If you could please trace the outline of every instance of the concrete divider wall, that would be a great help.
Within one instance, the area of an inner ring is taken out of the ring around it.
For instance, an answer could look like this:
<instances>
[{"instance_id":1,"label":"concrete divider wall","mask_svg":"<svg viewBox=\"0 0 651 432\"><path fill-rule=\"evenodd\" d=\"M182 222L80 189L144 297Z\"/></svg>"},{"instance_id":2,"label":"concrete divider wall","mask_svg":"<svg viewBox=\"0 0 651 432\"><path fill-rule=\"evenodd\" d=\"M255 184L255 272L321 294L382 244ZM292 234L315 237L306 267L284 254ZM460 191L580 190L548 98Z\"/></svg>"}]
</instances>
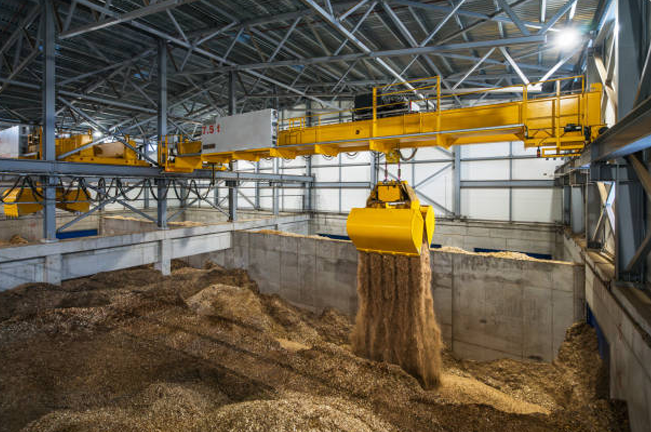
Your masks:
<instances>
[{"instance_id":1,"label":"concrete divider wall","mask_svg":"<svg viewBox=\"0 0 651 432\"><path fill-rule=\"evenodd\" d=\"M309 216L304 215L274 217L266 219L188 227L148 232L134 232L134 228L126 228L128 233L120 235L90 237L49 243L4 247L0 247L0 290L10 289L25 283L44 282L58 284L63 280L91 275L101 272L117 270L153 263L164 274L170 274L171 260L231 248L232 231L240 229L260 229L270 226L279 227L306 226ZM139 221L126 221L139 224Z\"/></svg>"},{"instance_id":2,"label":"concrete divider wall","mask_svg":"<svg viewBox=\"0 0 651 432\"><path fill-rule=\"evenodd\" d=\"M524 261L470 254L432 250L433 292L436 312L445 341L454 352L463 357L484 360L504 357L550 361L554 358L569 326L584 317L583 276L582 266L570 263L541 261ZM251 232L234 232L231 249L191 258L192 265L201 266L207 258L227 267L245 268L264 293L277 294L291 302L318 312L327 307L332 307L353 317L357 309L356 278L357 252L351 242L306 237L288 236Z\"/></svg>"},{"instance_id":3,"label":"concrete divider wall","mask_svg":"<svg viewBox=\"0 0 651 432\"><path fill-rule=\"evenodd\" d=\"M39 214L33 214L16 219L8 218L0 219L0 241L9 241L13 235L19 235L23 238L29 241L37 241L42 238L43 232L43 217ZM99 215L93 214L75 224L70 230L81 230L98 229L99 221ZM65 224L74 219L76 215L67 212L57 211L57 228Z\"/></svg>"},{"instance_id":4,"label":"concrete divider wall","mask_svg":"<svg viewBox=\"0 0 651 432\"><path fill-rule=\"evenodd\" d=\"M151 221L133 213L124 213L130 216L127 218L122 218L123 214L113 213L107 213L101 216L100 225L100 235L118 235L141 232L150 232L158 230L157 225ZM204 209L188 208L183 211L183 215L168 223L169 228L173 228L184 227L183 222L194 222L208 224L219 224L227 223L227 217L222 213L213 209ZM246 222L255 221L274 221L274 216L269 212L238 212L238 220ZM304 234L308 234L309 229L308 222L301 220L300 222L288 223L282 223L280 224L283 231ZM278 229L278 223L256 224L262 228L274 230ZM144 211L150 216L156 218L156 209ZM290 217L294 215L286 213L278 216L280 217ZM168 213L172 214L180 209L170 209Z\"/></svg>"}]
</instances>

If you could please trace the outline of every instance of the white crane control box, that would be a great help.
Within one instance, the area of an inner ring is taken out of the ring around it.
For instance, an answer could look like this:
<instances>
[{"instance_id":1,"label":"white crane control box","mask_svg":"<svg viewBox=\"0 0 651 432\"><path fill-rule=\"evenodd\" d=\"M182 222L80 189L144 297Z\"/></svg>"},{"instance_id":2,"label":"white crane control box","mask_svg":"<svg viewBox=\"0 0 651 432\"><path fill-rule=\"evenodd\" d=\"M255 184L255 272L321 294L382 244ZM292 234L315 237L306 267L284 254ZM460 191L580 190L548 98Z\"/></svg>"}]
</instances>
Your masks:
<instances>
[{"instance_id":1,"label":"white crane control box","mask_svg":"<svg viewBox=\"0 0 651 432\"><path fill-rule=\"evenodd\" d=\"M275 147L277 142L278 116L277 111L272 108L225 117L216 117L202 126L202 153L206 154Z\"/></svg>"}]
</instances>

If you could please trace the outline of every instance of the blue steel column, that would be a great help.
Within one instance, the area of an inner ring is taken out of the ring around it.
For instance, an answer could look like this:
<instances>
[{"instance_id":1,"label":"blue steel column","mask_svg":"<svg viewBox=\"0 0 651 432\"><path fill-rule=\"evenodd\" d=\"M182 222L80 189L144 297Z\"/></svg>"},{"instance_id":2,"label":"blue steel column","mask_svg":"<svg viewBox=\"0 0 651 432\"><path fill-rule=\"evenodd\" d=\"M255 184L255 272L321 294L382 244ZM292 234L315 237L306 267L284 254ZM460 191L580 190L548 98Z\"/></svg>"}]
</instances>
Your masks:
<instances>
[{"instance_id":1,"label":"blue steel column","mask_svg":"<svg viewBox=\"0 0 651 432\"><path fill-rule=\"evenodd\" d=\"M157 121L159 145L167 134L167 49L165 40L159 38L158 45L158 114ZM160 228L167 228L167 187L166 180L162 179L158 179L156 183L158 191L157 196L157 226Z\"/></svg>"},{"instance_id":2,"label":"blue steel column","mask_svg":"<svg viewBox=\"0 0 651 432\"><path fill-rule=\"evenodd\" d=\"M43 0L43 50L44 66L42 95L43 99L43 116L42 120L43 126L42 136L43 148L43 159L52 161L56 160L55 147L55 99L56 95L55 86L55 55L56 33L55 19L53 5L51 0ZM42 178L44 193L43 241L56 241L56 178L47 176Z\"/></svg>"},{"instance_id":3,"label":"blue steel column","mask_svg":"<svg viewBox=\"0 0 651 432\"><path fill-rule=\"evenodd\" d=\"M229 213L229 221L233 222L237 220L237 199L238 189L237 180L227 182L229 187L228 191ZM236 77L235 73L231 71L229 74L229 115L236 115ZM234 162L230 162L230 170L234 171L236 166Z\"/></svg>"}]
</instances>

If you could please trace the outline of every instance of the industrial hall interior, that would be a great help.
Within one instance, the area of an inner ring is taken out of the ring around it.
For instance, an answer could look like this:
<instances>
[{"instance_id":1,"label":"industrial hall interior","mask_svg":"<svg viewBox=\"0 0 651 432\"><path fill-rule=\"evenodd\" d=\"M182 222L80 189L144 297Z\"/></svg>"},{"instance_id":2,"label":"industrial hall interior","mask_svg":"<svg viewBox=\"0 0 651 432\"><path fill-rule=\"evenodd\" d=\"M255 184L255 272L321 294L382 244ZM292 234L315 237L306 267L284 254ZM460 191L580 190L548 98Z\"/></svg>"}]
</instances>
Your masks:
<instances>
[{"instance_id":1,"label":"industrial hall interior","mask_svg":"<svg viewBox=\"0 0 651 432\"><path fill-rule=\"evenodd\" d=\"M651 0L0 0L0 432L485 432L651 432Z\"/></svg>"}]
</instances>

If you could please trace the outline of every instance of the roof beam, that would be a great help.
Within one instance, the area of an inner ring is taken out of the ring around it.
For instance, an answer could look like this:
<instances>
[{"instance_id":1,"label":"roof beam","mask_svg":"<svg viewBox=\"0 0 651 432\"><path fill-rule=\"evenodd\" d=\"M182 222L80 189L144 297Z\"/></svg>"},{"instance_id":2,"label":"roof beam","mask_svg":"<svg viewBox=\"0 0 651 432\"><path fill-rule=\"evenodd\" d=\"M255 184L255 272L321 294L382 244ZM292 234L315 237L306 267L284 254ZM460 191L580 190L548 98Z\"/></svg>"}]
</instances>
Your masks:
<instances>
[{"instance_id":1,"label":"roof beam","mask_svg":"<svg viewBox=\"0 0 651 432\"><path fill-rule=\"evenodd\" d=\"M494 52L496 48L492 47L479 61L477 61L473 67L469 70L464 75L452 88L453 90L459 87L482 63Z\"/></svg>"},{"instance_id":2,"label":"roof beam","mask_svg":"<svg viewBox=\"0 0 651 432\"><path fill-rule=\"evenodd\" d=\"M23 36L23 29L30 25L35 19L39 15L41 7L37 5L31 9L25 17L18 25L16 29L5 41L0 48L0 55L4 54L16 41L18 38Z\"/></svg>"},{"instance_id":3,"label":"roof beam","mask_svg":"<svg viewBox=\"0 0 651 432\"><path fill-rule=\"evenodd\" d=\"M559 68L573 57L580 51L583 49L583 46L580 46L568 54L563 58L556 63L539 81L545 81L549 79Z\"/></svg>"},{"instance_id":4,"label":"roof beam","mask_svg":"<svg viewBox=\"0 0 651 432\"><path fill-rule=\"evenodd\" d=\"M314 0L300 0L315 10L320 17L347 39L351 41L354 45L364 53L369 54L373 51L368 47L347 29L333 16L325 10ZM391 75L402 82L406 81L401 75L390 66L381 58L379 57L374 57L375 61ZM414 90L414 87L407 83L403 84L410 90Z\"/></svg>"},{"instance_id":5,"label":"roof beam","mask_svg":"<svg viewBox=\"0 0 651 432\"><path fill-rule=\"evenodd\" d=\"M488 14L460 9L456 12L457 15L481 20L480 23L487 21L491 21L514 24L510 17L501 16L503 9L495 13ZM436 11L440 13L448 13L454 8L451 6L444 6L439 4L423 3L411 0L390 0L394 3L412 7ZM542 26L538 23L521 20L524 26L535 29L540 29ZM530 0L516 2L513 6L524 3Z\"/></svg>"},{"instance_id":6,"label":"roof beam","mask_svg":"<svg viewBox=\"0 0 651 432\"><path fill-rule=\"evenodd\" d=\"M190 43L180 39L142 23L135 21L130 21L129 25L159 38L162 38L173 44L189 49L202 56L209 59L214 60L227 66L237 66L237 64L211 52L201 48L194 46ZM328 102L317 98L313 98L301 91L296 89L289 85L270 77L267 77L254 71L248 71L246 72L258 78L261 77L265 81L295 93L298 95L309 98L323 105L338 108ZM78 3L98 12L106 12L107 14L116 15L115 13L89 0L78 0Z\"/></svg>"},{"instance_id":7,"label":"roof beam","mask_svg":"<svg viewBox=\"0 0 651 432\"><path fill-rule=\"evenodd\" d=\"M529 79L526 76L522 71L518 65L508 52L509 51L503 46L499 48L507 61L508 61L511 66L521 79L525 85L529 85L530 83Z\"/></svg>"},{"instance_id":8,"label":"roof beam","mask_svg":"<svg viewBox=\"0 0 651 432\"><path fill-rule=\"evenodd\" d=\"M522 21L517 15L511 8L507 0L497 0L503 10L505 11L512 21L518 28L523 35L528 36L531 34Z\"/></svg>"},{"instance_id":9,"label":"roof beam","mask_svg":"<svg viewBox=\"0 0 651 432\"><path fill-rule=\"evenodd\" d=\"M538 34L543 34L550 30L562 17L564 15L576 4L577 0L568 0L557 12L550 20L543 25L538 32Z\"/></svg>"},{"instance_id":10,"label":"roof beam","mask_svg":"<svg viewBox=\"0 0 651 432\"><path fill-rule=\"evenodd\" d=\"M147 6L122 14L114 12L107 8L103 8L102 13L111 17L111 18L87 25L61 33L59 37L61 40L103 29L119 24L126 23L130 21L160 12L166 11L184 4L192 3L198 0L164 0L157 3L151 3Z\"/></svg>"},{"instance_id":11,"label":"roof beam","mask_svg":"<svg viewBox=\"0 0 651 432\"><path fill-rule=\"evenodd\" d=\"M535 35L527 37L520 37L459 43L455 44L429 46L378 51L369 51L365 53L358 53L287 60L283 60L242 65L234 65L229 67L208 69L197 71L190 71L178 75L209 74L219 72L225 72L233 70L240 71L247 71L272 67L290 67L300 65L305 65L336 62L347 62L366 59L377 59L385 57L395 57L422 54L439 54L466 50L476 48L486 48L545 43L547 39L545 35ZM480 59L474 57L466 56L466 59ZM537 66L528 66L532 68L541 69ZM489 61L494 64L503 62Z\"/></svg>"}]
</instances>

